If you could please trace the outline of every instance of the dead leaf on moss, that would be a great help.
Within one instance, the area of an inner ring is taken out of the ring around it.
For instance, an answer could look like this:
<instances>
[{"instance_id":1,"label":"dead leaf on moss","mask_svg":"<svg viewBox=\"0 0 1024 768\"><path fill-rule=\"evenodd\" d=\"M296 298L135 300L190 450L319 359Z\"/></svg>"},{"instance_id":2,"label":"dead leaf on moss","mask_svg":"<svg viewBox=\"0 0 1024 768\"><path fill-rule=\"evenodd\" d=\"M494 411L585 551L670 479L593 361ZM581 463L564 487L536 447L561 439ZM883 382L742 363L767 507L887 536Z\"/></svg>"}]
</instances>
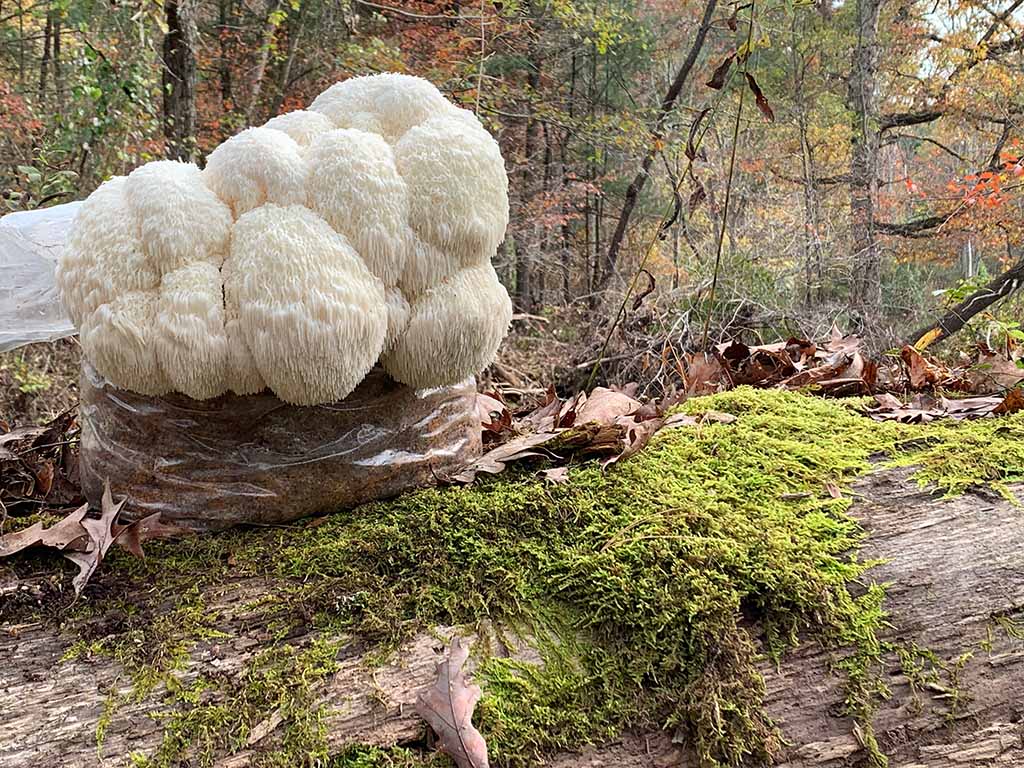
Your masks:
<instances>
[{"instance_id":1,"label":"dead leaf on moss","mask_svg":"<svg viewBox=\"0 0 1024 768\"><path fill-rule=\"evenodd\" d=\"M115 543L140 559L146 558L141 544L149 540L175 538L192 535L194 531L175 525L162 522L160 511L143 518L132 522L124 526L115 524Z\"/></svg>"},{"instance_id":2,"label":"dead leaf on moss","mask_svg":"<svg viewBox=\"0 0 1024 768\"><path fill-rule=\"evenodd\" d=\"M62 550L88 534L81 523L88 511L88 505L85 504L57 523L47 529L40 521L20 531L0 536L0 557L8 556L32 546L44 546Z\"/></svg>"},{"instance_id":3,"label":"dead leaf on moss","mask_svg":"<svg viewBox=\"0 0 1024 768\"><path fill-rule=\"evenodd\" d=\"M732 387L728 373L722 363L716 356L706 353L695 353L686 359L685 374L686 394L691 397L715 393Z\"/></svg>"},{"instance_id":4,"label":"dead leaf on moss","mask_svg":"<svg viewBox=\"0 0 1024 768\"><path fill-rule=\"evenodd\" d=\"M867 415L878 421L895 420L905 423L926 423L939 418L949 418L955 420L975 419L1001 415L1013 412L1014 402L1018 397L1011 393L1005 397L997 396L982 396L959 399L938 398L922 393L917 393L909 403L905 404L892 394L879 394L874 397L879 406L866 410ZM1024 395L1019 395L1020 407L1024 407ZM1007 410L998 410L1005 402Z\"/></svg>"},{"instance_id":5,"label":"dead leaf on moss","mask_svg":"<svg viewBox=\"0 0 1024 768\"><path fill-rule=\"evenodd\" d=\"M590 422L605 423L612 423L621 417L630 416L642 406L639 401L623 393L602 387L598 387L577 407L575 423L582 424Z\"/></svg>"},{"instance_id":6,"label":"dead leaf on moss","mask_svg":"<svg viewBox=\"0 0 1024 768\"><path fill-rule=\"evenodd\" d=\"M568 473L570 468L562 466L560 467L555 467L542 470L539 474L541 478L550 483L558 485L565 484L569 481Z\"/></svg>"},{"instance_id":7,"label":"dead leaf on moss","mask_svg":"<svg viewBox=\"0 0 1024 768\"><path fill-rule=\"evenodd\" d=\"M993 415L1005 415L1017 412L1024 409L1024 391L1018 388L1009 391L1003 401L992 410Z\"/></svg>"},{"instance_id":8,"label":"dead leaf on moss","mask_svg":"<svg viewBox=\"0 0 1024 768\"><path fill-rule=\"evenodd\" d=\"M117 544L139 558L144 558L142 543L150 539L175 537L191 533L179 527L160 522L160 512L125 525L117 522L128 497L114 503L109 485L105 483L100 512L97 517L89 517L89 508L86 503L55 524L46 529L41 522L20 531L0 536L0 557L9 556L33 546L40 546L58 550L78 566L79 572L72 581L76 595L80 593L101 563L112 545Z\"/></svg>"},{"instance_id":9,"label":"dead leaf on moss","mask_svg":"<svg viewBox=\"0 0 1024 768\"><path fill-rule=\"evenodd\" d=\"M472 723L473 711L482 693L479 687L466 682L464 667L469 655L468 647L462 645L458 638L454 638L451 643L447 658L437 666L437 679L434 684L419 694L416 703L416 711L430 726L439 738L438 749L450 756L459 768L485 768L489 766L486 742Z\"/></svg>"},{"instance_id":10,"label":"dead leaf on moss","mask_svg":"<svg viewBox=\"0 0 1024 768\"><path fill-rule=\"evenodd\" d=\"M914 389L922 389L934 386L950 379L949 371L929 361L916 349L909 345L905 345L901 351L901 357L907 367L910 386Z\"/></svg>"},{"instance_id":11,"label":"dead leaf on moss","mask_svg":"<svg viewBox=\"0 0 1024 768\"><path fill-rule=\"evenodd\" d=\"M972 392L993 392L1010 389L1024 379L1024 369L1017 366L1016 362L1000 355L981 353L978 361L970 370L968 378Z\"/></svg>"},{"instance_id":12,"label":"dead leaf on moss","mask_svg":"<svg viewBox=\"0 0 1024 768\"><path fill-rule=\"evenodd\" d=\"M80 524L87 534L89 541L84 550L65 553L65 556L79 567L79 572L72 581L76 594L80 594L100 564L117 537L114 527L118 516L127 500L127 496L117 503L113 502L109 484L105 482L99 518L84 517Z\"/></svg>"},{"instance_id":13,"label":"dead leaf on moss","mask_svg":"<svg viewBox=\"0 0 1024 768\"><path fill-rule=\"evenodd\" d=\"M475 461L463 468L451 477L452 481L460 483L472 483L478 473L497 474L505 470L507 463L529 457L542 456L549 456L550 454L536 450L557 436L558 432L541 432L517 437L488 451Z\"/></svg>"}]
</instances>

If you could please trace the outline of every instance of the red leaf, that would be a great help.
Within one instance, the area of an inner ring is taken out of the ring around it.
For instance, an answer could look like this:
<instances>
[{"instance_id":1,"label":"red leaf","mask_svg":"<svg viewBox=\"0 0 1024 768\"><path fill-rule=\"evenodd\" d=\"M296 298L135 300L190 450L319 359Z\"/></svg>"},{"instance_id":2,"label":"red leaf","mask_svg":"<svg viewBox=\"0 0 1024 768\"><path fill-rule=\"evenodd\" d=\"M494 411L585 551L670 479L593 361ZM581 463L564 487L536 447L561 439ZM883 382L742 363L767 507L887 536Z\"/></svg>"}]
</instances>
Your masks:
<instances>
[{"instance_id":1,"label":"red leaf","mask_svg":"<svg viewBox=\"0 0 1024 768\"><path fill-rule=\"evenodd\" d=\"M755 98L756 104L758 108L769 122L775 122L775 117L773 111L762 91L751 74L745 73L747 82Z\"/></svg>"},{"instance_id":2,"label":"red leaf","mask_svg":"<svg viewBox=\"0 0 1024 768\"><path fill-rule=\"evenodd\" d=\"M725 85L726 77L736 55L734 52L724 60L714 71L711 79L705 84L709 87L718 90L722 89Z\"/></svg>"}]
</instances>

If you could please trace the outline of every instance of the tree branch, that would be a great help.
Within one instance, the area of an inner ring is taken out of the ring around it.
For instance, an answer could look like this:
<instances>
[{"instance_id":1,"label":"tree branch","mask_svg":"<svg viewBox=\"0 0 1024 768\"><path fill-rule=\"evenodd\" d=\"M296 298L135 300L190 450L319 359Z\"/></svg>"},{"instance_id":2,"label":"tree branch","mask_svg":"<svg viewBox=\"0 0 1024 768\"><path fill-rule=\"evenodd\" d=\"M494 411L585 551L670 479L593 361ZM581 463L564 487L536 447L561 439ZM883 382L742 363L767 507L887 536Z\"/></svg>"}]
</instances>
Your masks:
<instances>
[{"instance_id":1,"label":"tree branch","mask_svg":"<svg viewBox=\"0 0 1024 768\"><path fill-rule=\"evenodd\" d=\"M676 101L696 62L708 32L712 26L717 0L707 0L702 19L688 54L677 73L671 85L663 98L649 144L640 169L627 188L622 209L605 256L602 273L598 283L598 291L603 290L614 272L619 252L631 217L640 194L649 178L650 169L657 152L658 143L662 137L664 126L675 105Z\"/></svg>"},{"instance_id":2,"label":"tree branch","mask_svg":"<svg viewBox=\"0 0 1024 768\"><path fill-rule=\"evenodd\" d=\"M1024 4L1024 0L1014 0L1008 8L999 14L972 50L983 50L985 55L978 57L973 56L956 67L943 84L934 107L913 112L893 113L882 116L879 131L883 132L892 128L932 122L945 114L947 108L944 102L948 92L958 79L982 62L996 59L1006 54L1024 50L1024 35L1013 35L1009 38L984 48L1001 24L1005 22L1018 7Z\"/></svg>"},{"instance_id":3,"label":"tree branch","mask_svg":"<svg viewBox=\"0 0 1024 768\"><path fill-rule=\"evenodd\" d=\"M875 231L888 235L911 238L928 236L930 230L937 228L945 224L958 213L960 209L955 209L947 214L935 215L920 218L903 223L879 222L874 222Z\"/></svg>"},{"instance_id":4,"label":"tree branch","mask_svg":"<svg viewBox=\"0 0 1024 768\"><path fill-rule=\"evenodd\" d=\"M932 122L945 114L945 107L939 108L935 108L913 112L882 114L880 122L879 131L882 132L897 127L903 127L922 124Z\"/></svg>"},{"instance_id":5,"label":"tree branch","mask_svg":"<svg viewBox=\"0 0 1024 768\"><path fill-rule=\"evenodd\" d=\"M972 317L1016 291L1024 280L1024 257L1007 270L945 313L939 320L920 329L911 335L909 343L916 345L923 341L925 346L943 341L964 327Z\"/></svg>"}]
</instances>

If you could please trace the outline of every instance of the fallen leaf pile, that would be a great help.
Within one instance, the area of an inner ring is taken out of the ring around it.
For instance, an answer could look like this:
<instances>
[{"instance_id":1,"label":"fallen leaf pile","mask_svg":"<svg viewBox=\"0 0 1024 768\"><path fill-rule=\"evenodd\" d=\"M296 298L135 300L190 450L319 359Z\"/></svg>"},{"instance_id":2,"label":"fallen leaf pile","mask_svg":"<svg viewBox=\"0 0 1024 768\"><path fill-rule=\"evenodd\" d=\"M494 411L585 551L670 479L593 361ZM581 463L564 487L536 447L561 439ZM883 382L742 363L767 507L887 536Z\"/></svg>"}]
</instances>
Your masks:
<instances>
[{"instance_id":1,"label":"fallen leaf pile","mask_svg":"<svg viewBox=\"0 0 1024 768\"><path fill-rule=\"evenodd\" d=\"M470 651L456 637L452 640L447 659L439 664L437 670L437 679L433 685L421 692L416 701L416 711L430 726L437 735L439 750L452 758L458 768L488 768L489 764L486 744L482 736L472 724L472 713L482 693L478 686L467 684L464 669Z\"/></svg>"},{"instance_id":2,"label":"fallen leaf pile","mask_svg":"<svg viewBox=\"0 0 1024 768\"><path fill-rule=\"evenodd\" d=\"M843 334L834 326L827 341L817 342L796 338L770 344L750 345L737 341L719 344L707 352L690 354L679 368L683 387L659 400L642 402L636 398L636 383L620 389L598 388L563 401L551 387L539 407L514 412L498 390L479 394L476 401L486 450L483 456L448 479L460 483L472 483L479 473L498 474L510 463L533 458L546 460L550 466L538 472L541 478L558 485L569 480L569 464L574 457L599 459L605 468L641 451L657 431L666 427L693 426L706 421L729 421L731 415L707 413L702 416L666 415L670 407L687 398L720 392L742 385L800 391L834 397L876 395L878 404L864 412L873 419L921 422L943 417L962 419L1004 415L1024 408L1024 392L1011 388L1024 379L1024 371L1013 357L1019 352L1024 359L1024 349L999 354L981 345L977 360L951 367L909 345L879 362L868 356L858 335ZM948 398L942 393L978 394L984 397Z\"/></svg>"},{"instance_id":3,"label":"fallen leaf pile","mask_svg":"<svg viewBox=\"0 0 1024 768\"><path fill-rule=\"evenodd\" d=\"M23 426L12 429L0 422L0 456L0 522L6 514L36 511L42 504L52 508L66 508L80 504L83 499L79 486L76 448L79 429L73 411L67 411L43 426Z\"/></svg>"},{"instance_id":4,"label":"fallen leaf pile","mask_svg":"<svg viewBox=\"0 0 1024 768\"><path fill-rule=\"evenodd\" d=\"M78 566L79 572L72 581L76 595L81 593L112 545L117 544L138 557L143 557L142 543L150 539L181 535L185 532L176 526L160 523L160 512L127 524L118 523L118 518L127 498L114 504L109 485L105 485L99 516L90 516L88 504L84 504L61 520L48 528L41 521L19 531L0 536L0 557L9 556L33 546L42 546L58 550Z\"/></svg>"},{"instance_id":5,"label":"fallen leaf pile","mask_svg":"<svg viewBox=\"0 0 1024 768\"><path fill-rule=\"evenodd\" d=\"M886 357L881 364L866 355L858 336L842 334L834 327L830 339L818 344L795 338L772 344L749 346L737 341L718 345L709 352L690 355L684 367L686 394L690 396L710 394L743 385L806 391L827 396L878 395L878 406L867 411L872 418L918 422L943 417L959 419L1002 415L1019 409L1016 403L1024 398L1014 387L1024 380L1024 349L1011 349L1002 354L980 344L976 360L965 359L958 365L947 365L911 346L904 346L897 356ZM943 396L943 392L987 396L950 399Z\"/></svg>"},{"instance_id":6,"label":"fallen leaf pile","mask_svg":"<svg viewBox=\"0 0 1024 768\"><path fill-rule=\"evenodd\" d=\"M1016 412L1024 408L1024 393L1019 389L1014 389L1005 395L972 397L960 399L949 399L924 393L915 394L909 403L905 403L894 395L887 393L875 395L877 406L868 409L864 412L877 421L895 420L905 423L926 423L939 418L950 418L956 420L962 420L1004 415Z\"/></svg>"},{"instance_id":7,"label":"fallen leaf pile","mask_svg":"<svg viewBox=\"0 0 1024 768\"><path fill-rule=\"evenodd\" d=\"M812 388L818 393L835 396L871 394L878 384L878 365L861 353L861 339L855 335L844 335L834 327L830 339L819 344L802 339L791 338L783 342L752 346L736 341L718 345L708 353L696 353L688 357L685 368L686 392L691 396L708 394L743 385L799 390Z\"/></svg>"},{"instance_id":8,"label":"fallen leaf pile","mask_svg":"<svg viewBox=\"0 0 1024 768\"><path fill-rule=\"evenodd\" d=\"M659 429L695 425L708 421L729 422L735 417L711 412L698 416L676 414L668 417L667 410L682 399L682 394L643 403L635 397L637 386L633 384L621 390L597 387L590 394L580 393L568 400L561 400L551 387L543 402L533 410L513 413L497 391L478 395L477 406L487 450L482 457L468 465L449 479L459 483L472 483L479 473L496 474L502 472L509 463L529 458L544 458L556 466L541 471L541 477L557 485L568 480L567 462L574 458L598 458L604 468L638 453Z\"/></svg>"}]
</instances>

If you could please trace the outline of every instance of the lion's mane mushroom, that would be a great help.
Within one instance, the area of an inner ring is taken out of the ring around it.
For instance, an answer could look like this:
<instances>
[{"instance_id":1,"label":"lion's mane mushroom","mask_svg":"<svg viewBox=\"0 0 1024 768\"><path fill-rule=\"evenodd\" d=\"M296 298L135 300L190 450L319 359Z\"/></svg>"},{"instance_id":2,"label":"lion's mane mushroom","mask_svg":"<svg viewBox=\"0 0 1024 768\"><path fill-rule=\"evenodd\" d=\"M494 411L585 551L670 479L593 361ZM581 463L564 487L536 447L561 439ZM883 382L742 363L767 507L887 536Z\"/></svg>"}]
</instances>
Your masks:
<instances>
[{"instance_id":1,"label":"lion's mane mushroom","mask_svg":"<svg viewBox=\"0 0 1024 768\"><path fill-rule=\"evenodd\" d=\"M350 79L326 89L307 109L288 113L232 137L211 152L205 169L173 161L153 162L103 184L84 202L57 271L62 298L80 333L84 352L96 369L116 386L154 396L175 390L200 400L230 391L247 395L269 387L284 401L304 405L331 402L349 395L376 362L399 382L418 388L452 385L490 364L511 320L511 303L490 262L508 223L507 178L498 146L472 113L454 106L428 81L406 75L386 74Z\"/></svg>"}]
</instances>

